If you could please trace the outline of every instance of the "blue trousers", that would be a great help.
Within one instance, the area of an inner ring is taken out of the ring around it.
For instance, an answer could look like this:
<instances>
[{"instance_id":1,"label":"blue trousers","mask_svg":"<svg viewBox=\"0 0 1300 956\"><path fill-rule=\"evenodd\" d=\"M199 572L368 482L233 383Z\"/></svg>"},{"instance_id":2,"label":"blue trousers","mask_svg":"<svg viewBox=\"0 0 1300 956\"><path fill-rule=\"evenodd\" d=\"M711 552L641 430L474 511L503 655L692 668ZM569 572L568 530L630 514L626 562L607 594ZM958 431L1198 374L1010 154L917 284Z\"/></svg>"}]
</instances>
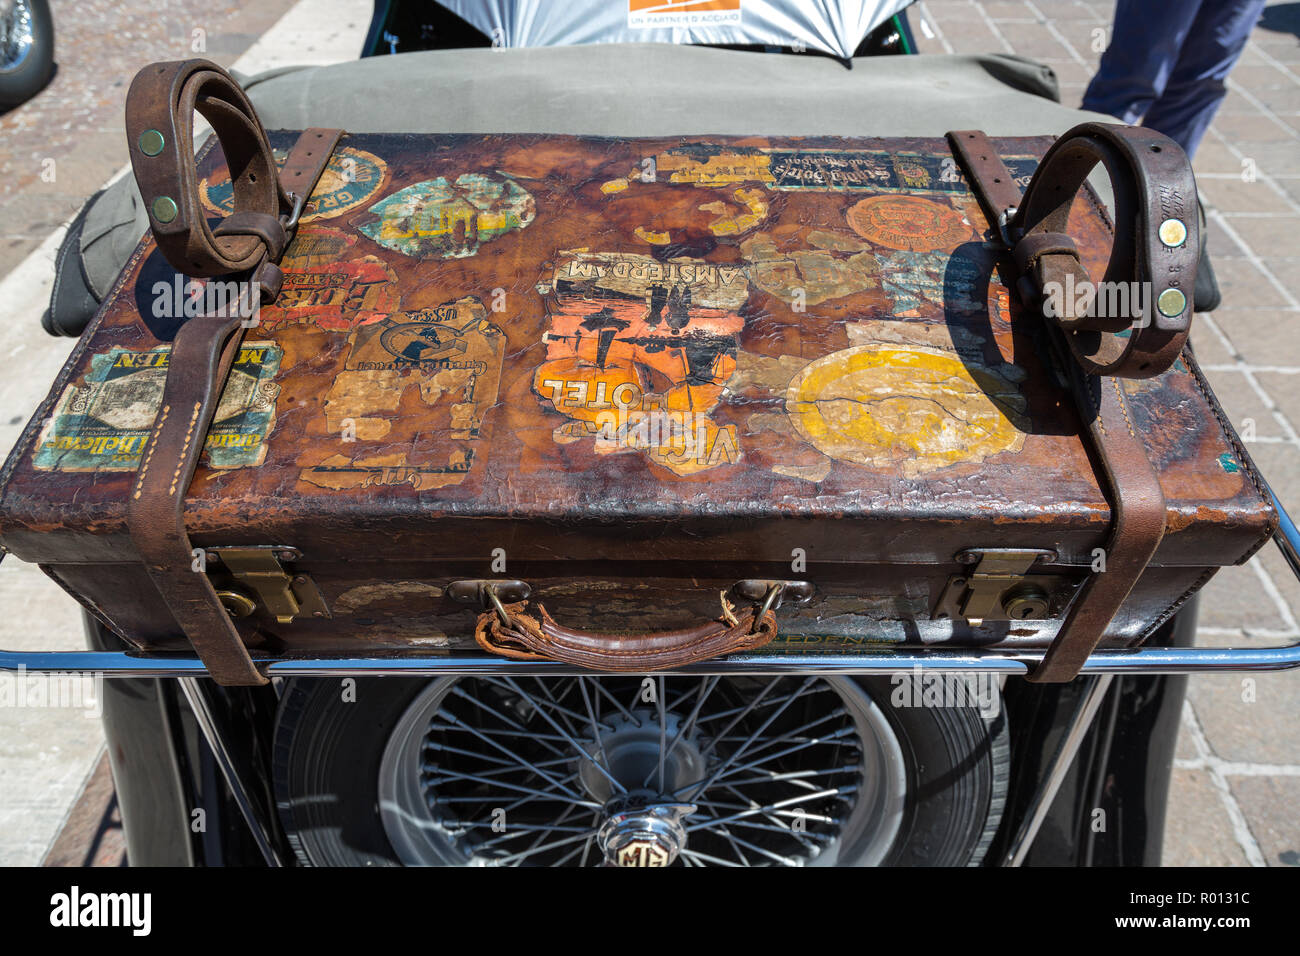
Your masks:
<instances>
[{"instance_id":1,"label":"blue trousers","mask_svg":"<svg viewBox=\"0 0 1300 956\"><path fill-rule=\"evenodd\" d=\"M1180 144L1189 157L1193 155L1226 93L1225 83L1265 5L1265 0L1117 0L1111 42L1084 96L1083 108L1117 117L1130 124L1138 123L1161 132Z\"/></svg>"}]
</instances>

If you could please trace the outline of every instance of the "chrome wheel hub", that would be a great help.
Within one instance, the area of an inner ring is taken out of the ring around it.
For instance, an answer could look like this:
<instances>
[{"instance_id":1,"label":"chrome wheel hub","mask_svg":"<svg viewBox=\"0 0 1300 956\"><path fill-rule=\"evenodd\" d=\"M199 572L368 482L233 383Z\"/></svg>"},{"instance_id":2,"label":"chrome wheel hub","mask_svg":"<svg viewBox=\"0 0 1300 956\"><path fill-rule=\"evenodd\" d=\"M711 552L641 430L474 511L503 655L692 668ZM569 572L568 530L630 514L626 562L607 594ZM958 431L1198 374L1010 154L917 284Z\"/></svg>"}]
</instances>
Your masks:
<instances>
[{"instance_id":1,"label":"chrome wheel hub","mask_svg":"<svg viewBox=\"0 0 1300 956\"><path fill-rule=\"evenodd\" d=\"M604 802L604 818L597 833L597 843L607 866L662 867L674 863L687 841L685 818L696 811L696 805L675 800L672 794L703 778L708 764L697 743L698 728L684 723L674 712L661 715L646 707L616 714L597 726L595 739L582 741L586 757L577 759L577 773L588 793Z\"/></svg>"},{"instance_id":2,"label":"chrome wheel hub","mask_svg":"<svg viewBox=\"0 0 1300 956\"><path fill-rule=\"evenodd\" d=\"M674 862L686 844L687 834L684 819L698 808L693 804L653 803L654 797L648 794L616 798L606 809L608 815L598 832L598 841L607 865L625 867L666 867Z\"/></svg>"}]
</instances>

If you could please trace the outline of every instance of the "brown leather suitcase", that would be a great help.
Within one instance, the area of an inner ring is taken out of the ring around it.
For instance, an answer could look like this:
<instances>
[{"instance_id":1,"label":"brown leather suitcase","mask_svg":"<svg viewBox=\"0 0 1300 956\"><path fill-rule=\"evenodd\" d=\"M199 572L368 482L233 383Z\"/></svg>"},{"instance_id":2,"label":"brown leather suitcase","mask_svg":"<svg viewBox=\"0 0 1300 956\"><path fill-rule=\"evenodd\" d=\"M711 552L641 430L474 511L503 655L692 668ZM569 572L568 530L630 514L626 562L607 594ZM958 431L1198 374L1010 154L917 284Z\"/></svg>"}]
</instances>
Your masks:
<instances>
[{"instance_id":1,"label":"brown leather suitcase","mask_svg":"<svg viewBox=\"0 0 1300 956\"><path fill-rule=\"evenodd\" d=\"M0 473L0 545L43 569L99 619L144 653L198 651L220 680L248 680L231 658L490 650L508 657L550 657L605 669L652 670L732 651L881 653L900 646L1046 649L1059 634L1092 628L1053 679L1068 677L1091 648L1140 645L1222 566L1245 562L1274 531L1271 498L1184 344L1187 314L1165 349L1166 371L1101 375L1079 364L1018 282L1003 223L970 190L972 155L942 139L587 139L564 136L343 135L280 261L282 290L243 330L209 426L180 437L204 449L192 482L176 467L189 564L142 556L140 517L130 505L171 409L163 385L180 374L169 350L178 330L210 311L221 277L191 287L146 235ZM1144 532L1151 558L1111 567L1129 479L1114 472L1121 437L1097 432L1119 419L1157 478L1164 527ZM1068 234L1090 274L1103 275L1109 251L1141 246L1158 224L1120 194L1120 241L1087 185L1049 235ZM186 574L209 582L230 614L240 646L216 648L170 585ZM196 200L213 222L239 207L221 151L209 144L198 157ZM994 140L1017 189L1026 186L1051 139ZM1184 196L1155 195L1163 220L1195 226ZM1122 418L1089 421L1088 388ZM1105 619L1062 627L1090 599ZM1123 343L1138 333L1120 327L1080 332ZM270 134L278 159L298 141L298 133ZM1049 240L1023 268L1062 258ZM145 131L131 127L138 173Z\"/></svg>"}]
</instances>

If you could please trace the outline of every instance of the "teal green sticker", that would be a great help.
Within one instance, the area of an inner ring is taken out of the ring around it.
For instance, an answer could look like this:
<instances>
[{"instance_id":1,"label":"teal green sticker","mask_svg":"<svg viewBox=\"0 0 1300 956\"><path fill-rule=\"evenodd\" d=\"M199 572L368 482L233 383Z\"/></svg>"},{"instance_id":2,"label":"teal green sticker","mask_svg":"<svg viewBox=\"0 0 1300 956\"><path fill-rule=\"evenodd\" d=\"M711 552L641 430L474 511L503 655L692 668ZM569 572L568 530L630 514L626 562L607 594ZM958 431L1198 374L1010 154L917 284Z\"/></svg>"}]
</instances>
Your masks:
<instances>
[{"instance_id":1,"label":"teal green sticker","mask_svg":"<svg viewBox=\"0 0 1300 956\"><path fill-rule=\"evenodd\" d=\"M1240 466L1231 453L1225 452L1219 456L1218 462L1225 472L1232 474L1239 472Z\"/></svg>"},{"instance_id":2,"label":"teal green sticker","mask_svg":"<svg viewBox=\"0 0 1300 956\"><path fill-rule=\"evenodd\" d=\"M377 221L360 225L361 232L382 246L415 258L462 258L474 255L483 244L509 232L525 228L535 217L535 199L511 178L501 173L464 173L452 181L442 177L418 183L398 191L371 206L369 211L378 217Z\"/></svg>"},{"instance_id":3,"label":"teal green sticker","mask_svg":"<svg viewBox=\"0 0 1300 956\"><path fill-rule=\"evenodd\" d=\"M40 437L32 464L36 469L52 471L136 471L148 443L149 434L160 406L170 357L170 345L146 351L136 351L118 347L94 356L82 383L67 386ZM203 463L212 468L225 469L260 465L266 456L266 440L273 427L279 386L272 381L279 369L283 350L269 342L247 342L241 346L206 438Z\"/></svg>"}]
</instances>

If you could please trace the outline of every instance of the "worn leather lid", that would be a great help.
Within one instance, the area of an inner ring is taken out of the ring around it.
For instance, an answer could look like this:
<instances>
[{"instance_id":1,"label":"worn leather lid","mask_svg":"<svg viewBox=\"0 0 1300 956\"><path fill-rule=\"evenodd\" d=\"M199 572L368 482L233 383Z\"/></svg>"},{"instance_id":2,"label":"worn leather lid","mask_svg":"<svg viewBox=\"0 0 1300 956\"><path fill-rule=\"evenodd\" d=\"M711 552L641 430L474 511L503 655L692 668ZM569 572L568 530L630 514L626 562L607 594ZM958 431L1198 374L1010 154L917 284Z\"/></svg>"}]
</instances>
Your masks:
<instances>
[{"instance_id":1,"label":"worn leather lid","mask_svg":"<svg viewBox=\"0 0 1300 956\"><path fill-rule=\"evenodd\" d=\"M943 141L744 138L613 140L538 136L354 135L341 145L284 260L284 292L246 335L190 496L189 523L197 543L287 543L327 560L477 559L500 547L521 560L787 560L794 547L821 561L947 563L964 547L1034 547L1058 551L1064 563L1086 563L1105 538L1110 510L1035 317L1021 311L999 279L990 230ZM168 343L185 313L184 283L144 241L4 468L0 542L21 558L48 563L133 560L124 526L126 495L160 397ZM1155 564L1220 565L1243 561L1268 536L1273 518L1259 480L1188 354L1162 377L1123 384L1169 503L1168 530ZM1088 260L1103 262L1110 244L1105 216L1094 202L1076 204L1069 228ZM203 156L203 200L214 217L229 211L230 189L219 151ZM1017 178L1029 176L1048 139L996 140ZM282 149L293 134L271 134Z\"/></svg>"}]
</instances>

